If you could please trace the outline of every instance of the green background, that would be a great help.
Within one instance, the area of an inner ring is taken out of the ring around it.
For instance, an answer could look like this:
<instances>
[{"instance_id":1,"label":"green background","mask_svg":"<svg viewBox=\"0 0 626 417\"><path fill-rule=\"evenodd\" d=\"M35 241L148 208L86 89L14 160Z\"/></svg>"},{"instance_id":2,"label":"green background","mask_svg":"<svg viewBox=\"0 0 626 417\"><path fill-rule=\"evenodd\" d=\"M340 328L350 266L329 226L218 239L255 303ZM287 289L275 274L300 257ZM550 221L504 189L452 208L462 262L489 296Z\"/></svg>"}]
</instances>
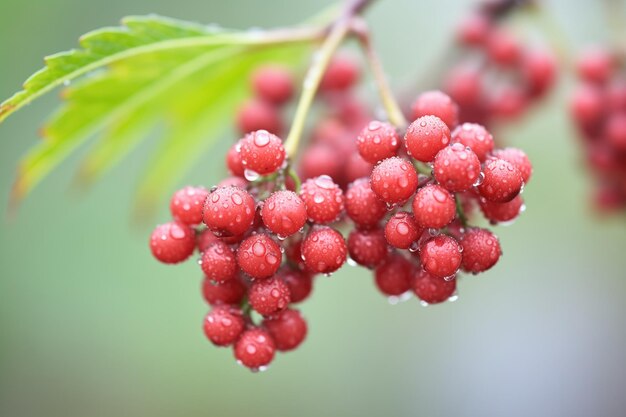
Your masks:
<instances>
[{"instance_id":1,"label":"green background","mask_svg":"<svg viewBox=\"0 0 626 417\"><path fill-rule=\"evenodd\" d=\"M230 350L213 348L204 338L200 326L207 309L199 293L201 275L193 262L180 267L165 267L153 261L147 247L148 230L132 226L129 212L137 176L152 144L141 147L85 196L69 190L79 154L55 172L26 200L15 218L0 220L0 416L38 416L383 416L626 416L626 255L626 224L624 216L604 220L591 212L587 195L589 183L564 104L571 77L562 76L559 91L521 123L502 131L507 141L527 150L535 165L534 178L524 192L528 209L514 225L497 228L506 255L491 272L461 280L459 301L424 309L414 300L393 307L375 291L370 272L348 267L329 278L319 278L312 298L301 307L311 328L306 342L296 352L279 356L268 372L254 375L235 364ZM242 0L218 1L112 0L96 2L81 0L0 0L0 97L12 95L26 76L41 66L43 55L73 47L79 35L96 27L116 24L123 15L153 13L234 27L286 25L302 20L331 2L327 1ZM427 67L446 47L452 26L469 7L469 1L380 0L368 13L377 46L394 84L398 87ZM0 207L6 207L17 159L37 140L36 129L57 101L52 95L20 112L0 126ZM606 25L598 0L549 2L549 8L567 34L571 48L607 38ZM205 157L184 182L212 184L221 176L223 144L219 151ZM161 220L168 216L165 203L158 213Z\"/></svg>"}]
</instances>

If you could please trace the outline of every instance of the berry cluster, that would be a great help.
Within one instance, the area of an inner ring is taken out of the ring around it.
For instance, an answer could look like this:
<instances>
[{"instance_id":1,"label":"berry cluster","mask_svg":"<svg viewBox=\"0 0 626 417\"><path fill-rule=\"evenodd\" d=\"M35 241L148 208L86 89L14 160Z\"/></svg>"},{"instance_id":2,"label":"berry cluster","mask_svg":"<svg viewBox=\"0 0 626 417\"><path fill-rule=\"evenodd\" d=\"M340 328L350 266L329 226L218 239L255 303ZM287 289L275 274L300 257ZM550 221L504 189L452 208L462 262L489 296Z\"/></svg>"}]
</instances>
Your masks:
<instances>
[{"instance_id":1,"label":"berry cluster","mask_svg":"<svg viewBox=\"0 0 626 417\"><path fill-rule=\"evenodd\" d=\"M525 153L515 148L495 149L493 137L481 124L459 124L459 106L441 91L423 93L416 101L414 121L403 131L383 120L371 120L368 110L351 91L359 76L358 65L342 56L333 60L321 83L317 99L325 113L312 130L310 142L296 165L289 159L280 137L266 129L253 129L229 149L225 162L232 175L210 190L200 187L186 187L174 193L170 205L173 221L156 227L150 239L150 247L156 259L169 265L187 260L197 250L203 275L203 296L212 307L204 322L205 335L215 346L232 346L236 360L250 369L264 369L273 359L276 351L291 351L300 345L306 336L308 325L294 305L306 299L312 291L313 279L317 274L331 275L349 260L373 271L375 285L383 295L396 302L415 294L424 306L456 298L457 276L460 270L474 274L493 268L501 255L500 241L489 229L468 226L468 217L477 206L491 223L513 221L524 208L520 194L533 169ZM253 76L256 99L275 109L286 102L294 89L290 73L262 68ZM267 122L263 115L248 118Z\"/></svg>"},{"instance_id":2,"label":"berry cluster","mask_svg":"<svg viewBox=\"0 0 626 417\"><path fill-rule=\"evenodd\" d=\"M582 53L576 65L577 75L580 82L572 94L570 101L570 110L575 123L584 140L583 144L588 165L596 178L594 201L596 207L602 211L612 211L624 209L626 205L626 75L624 58L608 49L596 47Z\"/></svg>"},{"instance_id":3,"label":"berry cluster","mask_svg":"<svg viewBox=\"0 0 626 417\"><path fill-rule=\"evenodd\" d=\"M516 119L525 114L531 104L544 96L554 84L557 71L556 59L550 51L540 46L527 45L504 25L503 20L506 12L511 12L513 5L508 8L482 7L461 21L457 29L456 44L457 42L456 61L444 77L442 83L443 89L460 105L460 121L477 122L489 127L496 122Z\"/></svg>"}]
</instances>

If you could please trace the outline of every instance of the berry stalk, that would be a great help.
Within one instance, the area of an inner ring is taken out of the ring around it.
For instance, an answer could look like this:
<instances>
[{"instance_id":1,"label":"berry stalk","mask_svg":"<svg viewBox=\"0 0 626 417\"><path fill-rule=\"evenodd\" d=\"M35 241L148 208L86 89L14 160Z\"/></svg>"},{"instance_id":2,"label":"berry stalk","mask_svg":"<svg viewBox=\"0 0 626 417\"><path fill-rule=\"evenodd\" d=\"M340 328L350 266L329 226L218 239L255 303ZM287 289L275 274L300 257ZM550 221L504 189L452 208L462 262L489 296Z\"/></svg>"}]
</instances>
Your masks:
<instances>
[{"instance_id":1,"label":"berry stalk","mask_svg":"<svg viewBox=\"0 0 626 417\"><path fill-rule=\"evenodd\" d=\"M363 10L373 0L354 0L349 2L344 12L331 27L328 35L320 48L314 55L313 62L304 79L302 93L299 100L289 134L285 142L285 148L287 155L291 158L295 157L304 128L306 119L323 76L330 62L332 57L351 30L352 24L352 18Z\"/></svg>"}]
</instances>

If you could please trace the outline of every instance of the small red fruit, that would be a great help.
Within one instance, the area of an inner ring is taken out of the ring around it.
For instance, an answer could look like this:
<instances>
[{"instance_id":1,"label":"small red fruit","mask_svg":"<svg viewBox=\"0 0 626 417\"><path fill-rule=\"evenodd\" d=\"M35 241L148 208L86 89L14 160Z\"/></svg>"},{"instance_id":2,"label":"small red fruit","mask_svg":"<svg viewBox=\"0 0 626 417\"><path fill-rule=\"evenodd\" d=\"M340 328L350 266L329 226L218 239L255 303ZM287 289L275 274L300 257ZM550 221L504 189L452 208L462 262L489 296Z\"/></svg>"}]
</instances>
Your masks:
<instances>
[{"instance_id":1,"label":"small red fruit","mask_svg":"<svg viewBox=\"0 0 626 417\"><path fill-rule=\"evenodd\" d=\"M280 351L289 351L294 349L300 345L305 339L307 332L307 324L298 310L287 309L272 317L263 320L263 325L271 335L275 342L276 348Z\"/></svg>"},{"instance_id":2,"label":"small red fruit","mask_svg":"<svg viewBox=\"0 0 626 417\"><path fill-rule=\"evenodd\" d=\"M323 224L331 223L337 220L344 207L344 202L343 193L340 187L333 182L332 178L326 175L308 179L302 184L300 196L305 203L308 216L314 223Z\"/></svg>"},{"instance_id":3,"label":"small red fruit","mask_svg":"<svg viewBox=\"0 0 626 417\"><path fill-rule=\"evenodd\" d=\"M387 242L393 247L401 249L408 249L419 237L423 231L416 222L412 213L401 211L399 211L390 218L386 224L384 234Z\"/></svg>"},{"instance_id":4,"label":"small red fruit","mask_svg":"<svg viewBox=\"0 0 626 417\"><path fill-rule=\"evenodd\" d=\"M308 272L285 266L278 272L276 276L284 281L288 287L291 295L291 303L297 303L306 299L312 291L313 285L313 277Z\"/></svg>"},{"instance_id":5,"label":"small red fruit","mask_svg":"<svg viewBox=\"0 0 626 417\"><path fill-rule=\"evenodd\" d=\"M476 183L479 178L481 167L480 161L475 153L460 143L455 143L443 149L436 155L433 168L434 176L438 183L449 191L454 192L463 192L468 190Z\"/></svg>"},{"instance_id":6,"label":"small red fruit","mask_svg":"<svg viewBox=\"0 0 626 417\"><path fill-rule=\"evenodd\" d=\"M246 135L240 142L240 151L242 163L245 168L261 175L266 175L276 172L282 165L285 159L286 155L281 139L265 130L258 130Z\"/></svg>"},{"instance_id":7,"label":"small red fruit","mask_svg":"<svg viewBox=\"0 0 626 417\"><path fill-rule=\"evenodd\" d=\"M241 269L250 276L255 279L262 279L269 278L277 272L281 264L282 254L279 245L266 234L260 233L246 238L240 245L237 251L237 261Z\"/></svg>"},{"instance_id":8,"label":"small red fruit","mask_svg":"<svg viewBox=\"0 0 626 417\"><path fill-rule=\"evenodd\" d=\"M379 229L369 230L362 230L354 229L349 235L347 242L348 251L352 260L358 264L369 268L373 268L385 259L388 253L388 246L383 231Z\"/></svg>"},{"instance_id":9,"label":"small red fruit","mask_svg":"<svg viewBox=\"0 0 626 417\"><path fill-rule=\"evenodd\" d=\"M241 134L245 134L259 130L265 130L275 134L280 134L283 128L280 114L277 108L270 104L264 101L256 99L251 99L240 106L237 115L237 125Z\"/></svg>"},{"instance_id":10,"label":"small red fruit","mask_svg":"<svg viewBox=\"0 0 626 417\"><path fill-rule=\"evenodd\" d=\"M329 227L323 227L312 230L302 243L302 258L305 264L311 271L328 274L333 272L340 268L346 260L347 256L347 249L346 244L341 234L335 230Z\"/></svg>"},{"instance_id":11,"label":"small red fruit","mask_svg":"<svg viewBox=\"0 0 626 417\"><path fill-rule=\"evenodd\" d=\"M210 341L217 346L228 346L234 343L239 337L244 330L245 326L244 320L242 316L241 310L232 306L217 306L210 311L205 318L203 327L205 334Z\"/></svg>"},{"instance_id":12,"label":"small red fruit","mask_svg":"<svg viewBox=\"0 0 626 417\"><path fill-rule=\"evenodd\" d=\"M413 120L420 118L423 116L435 116L443 121L449 129L453 129L458 124L459 116L459 107L449 96L441 91L435 90L422 93L411 106L411 113Z\"/></svg>"},{"instance_id":13,"label":"small red fruit","mask_svg":"<svg viewBox=\"0 0 626 417\"><path fill-rule=\"evenodd\" d=\"M451 277L455 275L461 265L463 256L461 247L455 239L446 235L438 235L428 240L421 245L420 252L420 259L423 269L434 276L442 278Z\"/></svg>"},{"instance_id":14,"label":"small red fruit","mask_svg":"<svg viewBox=\"0 0 626 417\"><path fill-rule=\"evenodd\" d=\"M386 215L387 209L385 204L374 192L371 187L369 178L361 178L349 185L346 192L345 205L347 215L359 228L366 229L376 227L381 219Z\"/></svg>"},{"instance_id":15,"label":"small red fruit","mask_svg":"<svg viewBox=\"0 0 626 417\"><path fill-rule=\"evenodd\" d=\"M456 204L454 198L451 193L439 185L429 184L418 190L412 203L413 213L416 221L419 226L423 228L428 228L439 229L444 227L454 220L456 213Z\"/></svg>"},{"instance_id":16,"label":"small red fruit","mask_svg":"<svg viewBox=\"0 0 626 417\"><path fill-rule=\"evenodd\" d=\"M244 331L234 346L234 356L241 364L249 368L256 370L270 364L274 357L276 348L272 337L267 331L259 328L254 328L249 330Z\"/></svg>"},{"instance_id":17,"label":"small red fruit","mask_svg":"<svg viewBox=\"0 0 626 417\"><path fill-rule=\"evenodd\" d=\"M375 282L379 290L384 294L390 296L398 296L410 290L413 268L412 264L399 254L393 254L387 258L387 260L377 267L375 271Z\"/></svg>"},{"instance_id":18,"label":"small red fruit","mask_svg":"<svg viewBox=\"0 0 626 417\"><path fill-rule=\"evenodd\" d=\"M494 140L492 135L488 132L486 128L481 125L472 123L464 123L456 128L452 133L452 142L458 142L471 149L477 156L481 162L485 161L488 155L494 148Z\"/></svg>"},{"instance_id":19,"label":"small red fruit","mask_svg":"<svg viewBox=\"0 0 626 417\"><path fill-rule=\"evenodd\" d=\"M414 167L410 162L402 158L397 157L393 157L384 160L374 167L371 176L371 188L381 200L389 204L395 204L403 202L409 199L416 189L418 184L418 177Z\"/></svg>"},{"instance_id":20,"label":"small red fruit","mask_svg":"<svg viewBox=\"0 0 626 417\"><path fill-rule=\"evenodd\" d=\"M219 187L211 191L205 202L203 214L203 220L207 227L213 231L217 236L238 236L243 234L252 226L255 215L255 202L252 196L247 192L237 187L231 186L229 187Z\"/></svg>"},{"instance_id":21,"label":"small red fruit","mask_svg":"<svg viewBox=\"0 0 626 417\"><path fill-rule=\"evenodd\" d=\"M510 163L504 160L496 158L490 158L485 164L483 172L484 176L483 182L478 187L478 191L486 200L501 203L510 201L521 192L523 184L523 178L518 169Z\"/></svg>"},{"instance_id":22,"label":"small red fruit","mask_svg":"<svg viewBox=\"0 0 626 417\"><path fill-rule=\"evenodd\" d=\"M413 291L419 299L428 304L437 304L448 300L454 293L456 289L456 279L447 280L439 277L434 276L423 270L419 270L416 275L413 284Z\"/></svg>"},{"instance_id":23,"label":"small red fruit","mask_svg":"<svg viewBox=\"0 0 626 417\"><path fill-rule=\"evenodd\" d=\"M286 308L291 300L289 288L284 281L277 277L273 277L265 280L255 282L250 288L248 296L251 307L260 314L265 316L274 314Z\"/></svg>"},{"instance_id":24,"label":"small red fruit","mask_svg":"<svg viewBox=\"0 0 626 417\"><path fill-rule=\"evenodd\" d=\"M400 138L395 127L389 123L377 121L371 121L366 127L362 129L358 136L356 141L359 154L368 162L375 164L381 160L395 156L400 144Z\"/></svg>"},{"instance_id":25,"label":"small red fruit","mask_svg":"<svg viewBox=\"0 0 626 417\"><path fill-rule=\"evenodd\" d=\"M297 232L305 225L307 218L307 210L304 202L295 192L284 190L273 192L264 202L261 212L263 222L270 231L282 237L287 237Z\"/></svg>"},{"instance_id":26,"label":"small red fruit","mask_svg":"<svg viewBox=\"0 0 626 417\"><path fill-rule=\"evenodd\" d=\"M406 148L410 156L421 162L431 162L439 151L444 148L450 143L451 137L450 129L441 119L435 116L426 115L419 118L408 126L405 136L405 142Z\"/></svg>"},{"instance_id":27,"label":"small red fruit","mask_svg":"<svg viewBox=\"0 0 626 417\"><path fill-rule=\"evenodd\" d=\"M469 228L462 237L460 241L463 251L463 258L462 267L466 272L479 273L488 270L496 264L502 254L500 244L498 238L488 230L479 228Z\"/></svg>"},{"instance_id":28,"label":"small red fruit","mask_svg":"<svg viewBox=\"0 0 626 417\"><path fill-rule=\"evenodd\" d=\"M219 241L212 244L207 248L203 252L201 260L201 267L206 277L221 283L236 278L237 274L237 264L234 253L226 243Z\"/></svg>"},{"instance_id":29,"label":"small red fruit","mask_svg":"<svg viewBox=\"0 0 626 417\"><path fill-rule=\"evenodd\" d=\"M228 304L235 305L240 303L243 299L247 289L238 276L237 278L221 283L217 283L207 278L203 279L202 284L202 291L205 301L211 305L224 304Z\"/></svg>"},{"instance_id":30,"label":"small red fruit","mask_svg":"<svg viewBox=\"0 0 626 417\"><path fill-rule=\"evenodd\" d=\"M193 229L183 223L177 222L169 222L156 227L152 233L150 239L150 248L154 257L162 263L173 264L184 261L193 254L195 247L195 234Z\"/></svg>"},{"instance_id":31,"label":"small red fruit","mask_svg":"<svg viewBox=\"0 0 626 417\"><path fill-rule=\"evenodd\" d=\"M292 75L288 69L278 66L265 66L256 70L252 76L252 86L257 96L268 102L277 105L281 105L287 102L292 97L294 89L294 83Z\"/></svg>"}]
</instances>

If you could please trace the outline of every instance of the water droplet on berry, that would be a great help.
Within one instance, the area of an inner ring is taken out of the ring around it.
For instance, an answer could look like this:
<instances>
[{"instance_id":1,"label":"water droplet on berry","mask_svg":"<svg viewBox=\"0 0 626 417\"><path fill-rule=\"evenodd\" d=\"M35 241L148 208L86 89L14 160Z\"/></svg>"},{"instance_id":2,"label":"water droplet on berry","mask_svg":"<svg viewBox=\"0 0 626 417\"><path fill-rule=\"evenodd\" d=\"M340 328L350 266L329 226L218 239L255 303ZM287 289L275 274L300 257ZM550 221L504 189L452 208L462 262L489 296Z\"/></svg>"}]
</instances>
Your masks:
<instances>
[{"instance_id":1,"label":"water droplet on berry","mask_svg":"<svg viewBox=\"0 0 626 417\"><path fill-rule=\"evenodd\" d=\"M246 180L251 181L255 181L259 179L260 178L260 174L252 170L248 169L247 168L244 172L244 176Z\"/></svg>"},{"instance_id":2,"label":"water droplet on berry","mask_svg":"<svg viewBox=\"0 0 626 417\"><path fill-rule=\"evenodd\" d=\"M258 242L258 241L254 243L252 248L254 256L262 256L266 253L266 249L265 245L261 242Z\"/></svg>"},{"instance_id":3,"label":"water droplet on berry","mask_svg":"<svg viewBox=\"0 0 626 417\"><path fill-rule=\"evenodd\" d=\"M259 147L263 147L269 144L270 142L270 133L264 130L259 130L254 134L254 138L253 141L255 145Z\"/></svg>"},{"instance_id":4,"label":"water droplet on berry","mask_svg":"<svg viewBox=\"0 0 626 417\"><path fill-rule=\"evenodd\" d=\"M178 226L179 225L173 224L170 230L170 235L173 239L177 239L177 240L185 238L187 234L185 230Z\"/></svg>"}]
</instances>

